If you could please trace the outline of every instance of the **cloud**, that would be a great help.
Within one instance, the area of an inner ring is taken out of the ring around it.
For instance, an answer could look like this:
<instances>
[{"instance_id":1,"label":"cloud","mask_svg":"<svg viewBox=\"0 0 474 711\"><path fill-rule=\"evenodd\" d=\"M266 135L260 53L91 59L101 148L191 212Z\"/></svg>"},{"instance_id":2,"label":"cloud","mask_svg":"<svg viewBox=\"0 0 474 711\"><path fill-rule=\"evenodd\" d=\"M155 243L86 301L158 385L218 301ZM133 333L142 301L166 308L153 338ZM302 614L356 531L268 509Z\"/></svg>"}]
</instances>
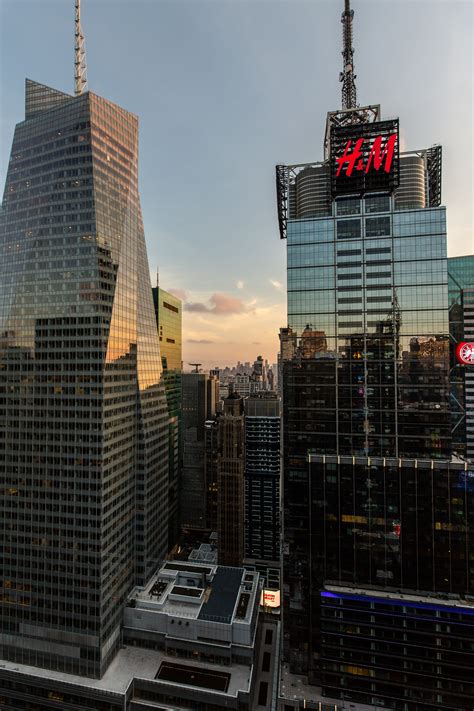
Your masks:
<instances>
[{"instance_id":1,"label":"cloud","mask_svg":"<svg viewBox=\"0 0 474 711\"><path fill-rule=\"evenodd\" d=\"M274 288L278 290L281 290L283 287L282 283L276 280L270 279L269 281Z\"/></svg>"},{"instance_id":2,"label":"cloud","mask_svg":"<svg viewBox=\"0 0 474 711\"><path fill-rule=\"evenodd\" d=\"M204 339L187 339L186 342L192 344L213 344L214 342L215 341Z\"/></svg>"},{"instance_id":3,"label":"cloud","mask_svg":"<svg viewBox=\"0 0 474 711\"><path fill-rule=\"evenodd\" d=\"M175 296L185 302L187 298L187 293L185 290L178 288L171 288L167 290Z\"/></svg>"},{"instance_id":4,"label":"cloud","mask_svg":"<svg viewBox=\"0 0 474 711\"><path fill-rule=\"evenodd\" d=\"M204 303L196 302L188 302L190 303L185 303L184 308L186 311L193 312L202 312L206 313L210 311L211 311L208 306L207 307Z\"/></svg>"},{"instance_id":5,"label":"cloud","mask_svg":"<svg viewBox=\"0 0 474 711\"><path fill-rule=\"evenodd\" d=\"M240 290L241 289L243 289L244 285L244 281L240 280L239 279L236 283L236 287Z\"/></svg>"},{"instance_id":6,"label":"cloud","mask_svg":"<svg viewBox=\"0 0 474 711\"><path fill-rule=\"evenodd\" d=\"M210 298L208 303L196 302L187 302L184 307L186 311L197 313L207 313L217 315L230 315L242 313L248 310L248 308L241 299L236 298L223 293L214 293Z\"/></svg>"}]
</instances>

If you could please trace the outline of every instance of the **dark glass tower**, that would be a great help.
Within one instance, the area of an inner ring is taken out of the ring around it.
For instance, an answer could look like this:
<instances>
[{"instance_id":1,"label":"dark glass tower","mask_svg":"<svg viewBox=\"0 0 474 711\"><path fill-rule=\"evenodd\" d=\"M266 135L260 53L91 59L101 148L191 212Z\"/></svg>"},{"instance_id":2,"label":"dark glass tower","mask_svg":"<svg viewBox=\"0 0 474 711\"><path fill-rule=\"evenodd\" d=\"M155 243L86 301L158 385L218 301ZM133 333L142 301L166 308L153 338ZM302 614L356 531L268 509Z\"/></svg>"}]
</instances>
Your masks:
<instances>
[{"instance_id":1,"label":"dark glass tower","mask_svg":"<svg viewBox=\"0 0 474 711\"><path fill-rule=\"evenodd\" d=\"M26 84L26 120L16 125L1 214L0 279L0 444L1 516L0 658L90 676L101 676L118 647L123 605L133 585L145 583L167 552L167 412L138 189L138 117L89 91L73 97L28 80Z\"/></svg>"},{"instance_id":2,"label":"dark glass tower","mask_svg":"<svg viewBox=\"0 0 474 711\"><path fill-rule=\"evenodd\" d=\"M247 397L244 401L245 503L245 557L256 560L267 561L279 561L280 555L280 430L281 426L280 409L280 401L274 392L266 392Z\"/></svg>"},{"instance_id":3,"label":"dark glass tower","mask_svg":"<svg viewBox=\"0 0 474 711\"><path fill-rule=\"evenodd\" d=\"M358 106L354 102L328 114L323 161L313 164L277 166L277 194L281 237L287 240L288 268L288 329L293 343L284 356L288 338L282 339L283 401L283 524L284 658L291 671L306 678L325 695L411 711L446 702L446 708L460 708L469 696L474 659L469 655L459 677L459 696L452 694L457 679L443 663L436 666L441 638L436 623L426 626L427 635L409 638L391 667L384 656L394 635L383 633L384 619L375 615L374 609L395 610L403 594L416 595L423 604L431 595L434 616L443 617L442 596L456 598L464 622L474 589L472 517L474 509L474 488L468 462L451 462L452 444L450 397L450 341L445 207L441 206L441 146L406 154L398 152L399 120L381 121L380 105ZM346 70L342 77L354 93L352 70L352 13L346 0L343 16ZM408 672L414 668L426 671L427 681L415 680ZM324 609L329 588L336 611ZM341 623L328 624L330 614ZM452 641L457 654L463 645ZM460 635L471 634L469 626Z\"/></svg>"},{"instance_id":4,"label":"dark glass tower","mask_svg":"<svg viewBox=\"0 0 474 711\"><path fill-rule=\"evenodd\" d=\"M456 356L456 347L460 342L474 342L474 255L448 258L449 313L450 321L450 333L452 346L451 357L451 399L453 438L453 449L470 460L474 460L474 364L461 363Z\"/></svg>"}]
</instances>

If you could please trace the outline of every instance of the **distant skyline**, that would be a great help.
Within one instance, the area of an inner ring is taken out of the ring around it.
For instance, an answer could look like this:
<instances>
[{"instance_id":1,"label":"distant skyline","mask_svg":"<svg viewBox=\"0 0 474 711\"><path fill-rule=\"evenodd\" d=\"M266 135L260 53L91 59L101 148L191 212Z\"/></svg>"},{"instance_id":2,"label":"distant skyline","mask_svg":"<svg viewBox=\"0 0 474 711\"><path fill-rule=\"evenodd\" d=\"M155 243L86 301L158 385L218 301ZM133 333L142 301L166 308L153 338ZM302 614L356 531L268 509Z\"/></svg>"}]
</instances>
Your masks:
<instances>
[{"instance_id":1,"label":"distant skyline","mask_svg":"<svg viewBox=\"0 0 474 711\"><path fill-rule=\"evenodd\" d=\"M342 0L82 0L82 23L86 41L89 89L136 113L140 119L140 188L150 269L154 284L158 266L161 287L184 297L183 361L200 361L207 368L254 360L259 353L273 363L276 359L279 327L286 325L286 250L278 235L274 181L274 164L321 160L326 112L340 107L341 25ZM448 248L450 256L473 253L473 2L469 0L352 0L358 100L361 104L381 103L383 117L400 116L402 149L410 150L443 144L443 202L448 208ZM74 0L0 0L0 83L1 127L0 180L3 188L14 127L24 116L24 77L73 94Z\"/></svg>"}]
</instances>

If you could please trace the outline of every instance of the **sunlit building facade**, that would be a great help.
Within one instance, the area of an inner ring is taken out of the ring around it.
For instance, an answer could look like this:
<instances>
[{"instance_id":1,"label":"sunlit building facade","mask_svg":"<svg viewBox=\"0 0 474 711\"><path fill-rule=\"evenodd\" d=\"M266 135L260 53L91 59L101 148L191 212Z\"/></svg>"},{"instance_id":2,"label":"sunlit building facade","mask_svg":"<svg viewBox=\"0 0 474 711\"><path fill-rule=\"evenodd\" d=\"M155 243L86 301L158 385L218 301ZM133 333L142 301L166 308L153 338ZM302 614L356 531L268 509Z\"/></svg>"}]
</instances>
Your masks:
<instances>
[{"instance_id":1,"label":"sunlit building facade","mask_svg":"<svg viewBox=\"0 0 474 711\"><path fill-rule=\"evenodd\" d=\"M145 584L167 553L168 420L161 363L138 190L138 117L89 91L75 97L26 80L26 119L16 126L3 199L0 239L0 411L0 475L2 516L0 558L0 657L15 662L95 677L101 676L119 647L123 606L134 584Z\"/></svg>"},{"instance_id":2,"label":"sunlit building facade","mask_svg":"<svg viewBox=\"0 0 474 711\"><path fill-rule=\"evenodd\" d=\"M180 527L179 516L179 499L182 453L182 412L181 408L182 396L182 302L178 297L158 287L153 288L153 298L158 331L169 418L169 458L168 509L169 524L168 529L168 546L170 550L176 545L178 539Z\"/></svg>"}]
</instances>

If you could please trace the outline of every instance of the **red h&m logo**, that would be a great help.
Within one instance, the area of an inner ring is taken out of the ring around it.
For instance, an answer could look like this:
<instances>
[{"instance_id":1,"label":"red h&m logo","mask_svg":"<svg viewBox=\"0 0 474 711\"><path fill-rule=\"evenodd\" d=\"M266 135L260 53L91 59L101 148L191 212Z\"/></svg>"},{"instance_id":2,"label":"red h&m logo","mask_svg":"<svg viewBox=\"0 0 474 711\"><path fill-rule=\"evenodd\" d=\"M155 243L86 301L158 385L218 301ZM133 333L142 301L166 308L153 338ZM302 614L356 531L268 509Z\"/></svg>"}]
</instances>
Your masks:
<instances>
[{"instance_id":1,"label":"red h&m logo","mask_svg":"<svg viewBox=\"0 0 474 711\"><path fill-rule=\"evenodd\" d=\"M375 171L379 171L383 164L385 173L389 173L392 164L395 147L398 135L394 133L387 138L384 148L382 150L382 141L383 137L380 135L375 138L369 152L368 150L362 151L362 145L366 139L362 138L358 139L351 153L352 140L350 138L347 142L342 156L336 158L337 167L336 178L340 175L343 165L348 164L344 175L349 178L355 170L361 172L368 173L372 165Z\"/></svg>"},{"instance_id":2,"label":"red h&m logo","mask_svg":"<svg viewBox=\"0 0 474 711\"><path fill-rule=\"evenodd\" d=\"M456 348L456 356L459 362L464 365L474 365L474 342L459 342Z\"/></svg>"}]
</instances>

